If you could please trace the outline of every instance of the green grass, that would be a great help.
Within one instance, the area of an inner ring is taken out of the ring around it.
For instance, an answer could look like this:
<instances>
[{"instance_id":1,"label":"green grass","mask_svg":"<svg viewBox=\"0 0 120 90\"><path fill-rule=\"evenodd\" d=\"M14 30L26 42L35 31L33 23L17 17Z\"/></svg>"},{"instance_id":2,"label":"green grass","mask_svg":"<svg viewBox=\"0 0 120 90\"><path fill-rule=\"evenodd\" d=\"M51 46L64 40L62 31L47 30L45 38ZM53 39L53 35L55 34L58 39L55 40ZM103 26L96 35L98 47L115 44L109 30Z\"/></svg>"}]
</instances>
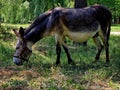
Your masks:
<instances>
[{"instance_id":1,"label":"green grass","mask_svg":"<svg viewBox=\"0 0 120 90\"><path fill-rule=\"evenodd\" d=\"M31 24L11 24L7 23L3 23L0 25L7 27L12 27L16 28L23 27L25 28L29 26ZM111 28L112 31L120 32L120 24L114 24L116 25L112 25Z\"/></svg>"},{"instance_id":2,"label":"green grass","mask_svg":"<svg viewBox=\"0 0 120 90\"><path fill-rule=\"evenodd\" d=\"M1 23L2 26L15 28L24 27L24 28L29 26L31 24L15 24L5 23Z\"/></svg>"},{"instance_id":3,"label":"green grass","mask_svg":"<svg viewBox=\"0 0 120 90\"><path fill-rule=\"evenodd\" d=\"M110 46L110 63L106 68L105 59L105 51L102 52L100 59L100 61L94 64L92 63L94 59L96 53L96 49L94 44L91 38L88 42L88 46L86 47L83 46L77 47L72 46L72 44L71 40L67 40L70 47L69 50L72 58L75 63L75 65L69 65L67 62L67 58L65 53L63 49L62 51L61 58L61 65L59 66L55 66L56 57L55 46L55 41L53 37L49 37L45 38L38 42L33 46L33 53L31 57L30 58L29 65L30 63L29 68L27 62L26 64L25 62L23 66L16 66L13 62L12 60L15 46L17 39L13 33L9 29L11 28L5 28L5 31L3 31L3 27L0 31L0 89L15 90L21 89L22 90L51 90L83 90L98 89L98 90L102 88L105 89L118 90L120 89L120 47L119 43L120 39L120 36L110 36L110 42L109 40Z\"/></svg>"},{"instance_id":4,"label":"green grass","mask_svg":"<svg viewBox=\"0 0 120 90\"><path fill-rule=\"evenodd\" d=\"M120 24L116 24L118 25L112 25L111 30L116 32L120 32Z\"/></svg>"}]
</instances>

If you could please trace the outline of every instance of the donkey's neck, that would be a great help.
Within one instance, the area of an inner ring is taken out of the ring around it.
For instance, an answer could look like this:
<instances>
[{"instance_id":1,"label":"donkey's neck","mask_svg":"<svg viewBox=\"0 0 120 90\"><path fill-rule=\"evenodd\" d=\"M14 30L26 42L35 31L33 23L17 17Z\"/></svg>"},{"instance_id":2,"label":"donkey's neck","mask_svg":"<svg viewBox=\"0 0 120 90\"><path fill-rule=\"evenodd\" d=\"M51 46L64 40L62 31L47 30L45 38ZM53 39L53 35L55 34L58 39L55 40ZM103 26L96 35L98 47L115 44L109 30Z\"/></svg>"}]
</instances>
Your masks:
<instances>
[{"instance_id":1,"label":"donkey's neck","mask_svg":"<svg viewBox=\"0 0 120 90\"><path fill-rule=\"evenodd\" d=\"M47 18L44 18L44 20L40 22L39 23L39 24L34 25L34 27L29 29L31 30L29 32L25 34L24 38L28 41L34 43L35 43L39 40L43 38L45 34L47 29L46 28L47 23L49 19L49 17L45 17Z\"/></svg>"},{"instance_id":2,"label":"donkey's neck","mask_svg":"<svg viewBox=\"0 0 120 90\"><path fill-rule=\"evenodd\" d=\"M32 50L32 46L39 40L43 38L44 31L43 30L43 29L38 30L40 29L36 30L38 29L34 30L31 30L28 34L27 33L24 37L26 41L27 47L31 50Z\"/></svg>"}]
</instances>

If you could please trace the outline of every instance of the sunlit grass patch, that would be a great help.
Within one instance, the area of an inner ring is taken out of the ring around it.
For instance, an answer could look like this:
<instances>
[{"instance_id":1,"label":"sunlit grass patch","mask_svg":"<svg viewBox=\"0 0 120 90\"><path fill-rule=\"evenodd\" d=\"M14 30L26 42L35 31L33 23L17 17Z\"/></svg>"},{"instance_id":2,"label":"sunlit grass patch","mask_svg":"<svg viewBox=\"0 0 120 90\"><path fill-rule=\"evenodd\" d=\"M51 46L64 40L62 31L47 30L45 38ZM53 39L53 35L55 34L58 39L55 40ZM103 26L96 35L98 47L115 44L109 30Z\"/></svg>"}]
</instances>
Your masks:
<instances>
[{"instance_id":1,"label":"sunlit grass patch","mask_svg":"<svg viewBox=\"0 0 120 90\"><path fill-rule=\"evenodd\" d=\"M120 32L120 24L116 25L112 25L111 27L111 31L118 32Z\"/></svg>"},{"instance_id":2,"label":"sunlit grass patch","mask_svg":"<svg viewBox=\"0 0 120 90\"><path fill-rule=\"evenodd\" d=\"M13 24L7 23L3 23L0 25L7 27L12 27L16 28L23 27L25 28L29 26L31 24Z\"/></svg>"}]
</instances>

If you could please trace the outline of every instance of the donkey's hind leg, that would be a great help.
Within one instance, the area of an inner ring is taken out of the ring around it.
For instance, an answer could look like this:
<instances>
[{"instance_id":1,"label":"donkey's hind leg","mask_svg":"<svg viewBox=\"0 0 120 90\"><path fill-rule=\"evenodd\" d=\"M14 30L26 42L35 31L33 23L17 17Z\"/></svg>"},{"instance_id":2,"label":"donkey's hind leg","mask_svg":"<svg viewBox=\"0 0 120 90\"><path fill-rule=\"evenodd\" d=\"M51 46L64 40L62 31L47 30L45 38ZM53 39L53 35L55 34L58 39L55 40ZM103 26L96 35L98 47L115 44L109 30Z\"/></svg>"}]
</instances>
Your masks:
<instances>
[{"instance_id":1,"label":"donkey's hind leg","mask_svg":"<svg viewBox=\"0 0 120 90\"><path fill-rule=\"evenodd\" d=\"M56 65L60 64L60 60L61 48L61 44L58 42L57 41L56 48L56 55L57 53Z\"/></svg>"},{"instance_id":2,"label":"donkey's hind leg","mask_svg":"<svg viewBox=\"0 0 120 90\"><path fill-rule=\"evenodd\" d=\"M74 63L73 62L70 56L67 46L63 44L64 45L62 45L65 52L67 56L68 60L68 64ZM66 43L66 41L63 42Z\"/></svg>"},{"instance_id":3,"label":"donkey's hind leg","mask_svg":"<svg viewBox=\"0 0 120 90\"><path fill-rule=\"evenodd\" d=\"M93 39L98 49L97 53L95 57L95 61L94 62L98 61L102 50L103 49L103 45L102 45L98 36L94 37L93 38Z\"/></svg>"},{"instance_id":4,"label":"donkey's hind leg","mask_svg":"<svg viewBox=\"0 0 120 90\"><path fill-rule=\"evenodd\" d=\"M106 52L106 62L109 62L109 45L107 35L105 34L101 31L99 31L99 35L104 45Z\"/></svg>"}]
</instances>

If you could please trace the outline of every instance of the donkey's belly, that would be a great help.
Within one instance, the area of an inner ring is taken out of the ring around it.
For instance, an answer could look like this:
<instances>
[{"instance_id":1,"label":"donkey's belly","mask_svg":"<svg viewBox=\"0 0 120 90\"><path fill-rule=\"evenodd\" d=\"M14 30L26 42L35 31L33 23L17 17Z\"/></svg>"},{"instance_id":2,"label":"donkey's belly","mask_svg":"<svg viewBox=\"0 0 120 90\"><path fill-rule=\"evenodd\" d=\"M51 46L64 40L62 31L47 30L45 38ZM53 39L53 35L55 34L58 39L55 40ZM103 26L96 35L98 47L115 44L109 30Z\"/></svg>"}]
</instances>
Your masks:
<instances>
[{"instance_id":1,"label":"donkey's belly","mask_svg":"<svg viewBox=\"0 0 120 90\"><path fill-rule=\"evenodd\" d=\"M78 24L79 25L73 25L75 24L69 25L68 26L67 28L61 21L62 27L64 30L64 35L77 42L82 42L86 41L90 38L94 36L98 31L99 29L100 31L100 25L98 21L95 21L93 22L88 25L86 24L87 25L82 25L82 26Z\"/></svg>"},{"instance_id":2,"label":"donkey's belly","mask_svg":"<svg viewBox=\"0 0 120 90\"><path fill-rule=\"evenodd\" d=\"M74 32L70 31L69 33L68 31L67 37L68 37L74 41L78 42L82 42L86 41L90 38L94 36L97 32L97 31L83 32Z\"/></svg>"}]
</instances>

